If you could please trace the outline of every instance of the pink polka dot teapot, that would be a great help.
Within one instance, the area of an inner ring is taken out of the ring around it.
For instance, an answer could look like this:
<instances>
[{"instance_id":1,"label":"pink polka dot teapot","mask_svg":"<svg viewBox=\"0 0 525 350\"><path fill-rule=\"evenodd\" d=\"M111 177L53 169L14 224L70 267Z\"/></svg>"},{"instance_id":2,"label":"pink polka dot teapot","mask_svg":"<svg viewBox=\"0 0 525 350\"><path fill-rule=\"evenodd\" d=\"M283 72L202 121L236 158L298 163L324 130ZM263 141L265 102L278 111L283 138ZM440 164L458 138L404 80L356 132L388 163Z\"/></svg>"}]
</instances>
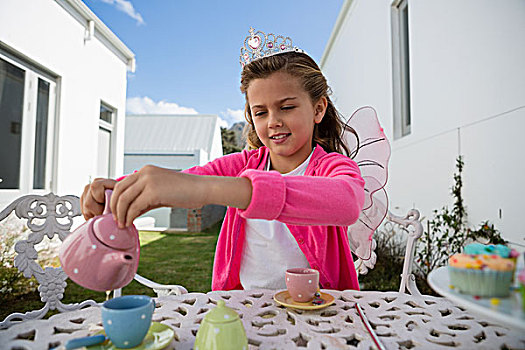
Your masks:
<instances>
[{"instance_id":1,"label":"pink polka dot teapot","mask_svg":"<svg viewBox=\"0 0 525 350\"><path fill-rule=\"evenodd\" d=\"M122 229L118 228L118 224L114 220L109 205L112 190L105 190L105 208L103 214L92 218L72 232L62 243L59 253L59 258L63 269L70 279L76 283L86 288L97 291L109 291L123 287L132 281L136 273L138 266L140 251L139 237L138 232L134 225Z\"/></svg>"}]
</instances>

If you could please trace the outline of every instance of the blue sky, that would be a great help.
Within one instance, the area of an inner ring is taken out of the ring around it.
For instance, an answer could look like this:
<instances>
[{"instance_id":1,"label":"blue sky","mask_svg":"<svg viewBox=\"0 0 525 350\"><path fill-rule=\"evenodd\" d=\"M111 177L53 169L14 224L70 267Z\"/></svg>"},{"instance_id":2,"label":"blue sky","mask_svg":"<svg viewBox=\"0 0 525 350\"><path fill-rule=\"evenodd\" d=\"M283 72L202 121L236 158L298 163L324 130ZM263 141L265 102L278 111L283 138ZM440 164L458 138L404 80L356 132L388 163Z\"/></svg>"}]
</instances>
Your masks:
<instances>
[{"instance_id":1,"label":"blue sky","mask_svg":"<svg viewBox=\"0 0 525 350\"><path fill-rule=\"evenodd\" d=\"M146 0L82 0L136 55L136 72L128 74L127 113L195 113L219 115L224 126L243 119L242 114L245 99L240 92L240 68L239 60L240 48L251 26L266 33L282 34L291 37L295 46L299 46L306 51L319 63L344 0L272 0L246 1Z\"/></svg>"}]
</instances>

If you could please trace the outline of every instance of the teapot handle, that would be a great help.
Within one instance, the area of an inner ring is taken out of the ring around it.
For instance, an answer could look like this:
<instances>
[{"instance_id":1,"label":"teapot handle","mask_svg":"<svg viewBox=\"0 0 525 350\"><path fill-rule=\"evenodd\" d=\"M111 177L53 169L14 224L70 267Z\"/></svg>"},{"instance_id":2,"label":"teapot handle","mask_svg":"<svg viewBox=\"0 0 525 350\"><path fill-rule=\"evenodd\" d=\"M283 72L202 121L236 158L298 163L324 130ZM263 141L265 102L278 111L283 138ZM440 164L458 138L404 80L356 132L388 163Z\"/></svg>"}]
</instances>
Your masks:
<instances>
[{"instance_id":1,"label":"teapot handle","mask_svg":"<svg viewBox=\"0 0 525 350\"><path fill-rule=\"evenodd\" d=\"M103 213L104 215L107 214L111 214L110 201L112 193L112 190L110 189L106 189L105 192L105 205Z\"/></svg>"}]
</instances>

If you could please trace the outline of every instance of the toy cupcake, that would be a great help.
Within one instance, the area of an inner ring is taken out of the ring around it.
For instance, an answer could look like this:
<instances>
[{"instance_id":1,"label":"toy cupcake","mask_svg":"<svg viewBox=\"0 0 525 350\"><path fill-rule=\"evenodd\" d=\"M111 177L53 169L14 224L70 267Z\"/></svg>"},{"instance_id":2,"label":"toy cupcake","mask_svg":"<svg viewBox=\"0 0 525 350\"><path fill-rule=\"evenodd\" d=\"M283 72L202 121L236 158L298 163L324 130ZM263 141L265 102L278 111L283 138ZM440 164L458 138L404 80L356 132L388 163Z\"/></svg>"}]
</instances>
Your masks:
<instances>
[{"instance_id":1,"label":"toy cupcake","mask_svg":"<svg viewBox=\"0 0 525 350\"><path fill-rule=\"evenodd\" d=\"M490 255L484 254L475 255L463 254L455 254L449 258L449 271L450 281L453 287L460 292L466 294L483 297L505 297L509 295L513 272L515 265L513 261L495 254Z\"/></svg>"},{"instance_id":2,"label":"toy cupcake","mask_svg":"<svg viewBox=\"0 0 525 350\"><path fill-rule=\"evenodd\" d=\"M478 255L482 254L487 255L497 255L501 257L510 259L514 262L514 266L512 283L514 280L515 269L517 265L517 259L519 254L516 250L501 244L490 244L472 243L464 246L464 253L471 255Z\"/></svg>"}]
</instances>

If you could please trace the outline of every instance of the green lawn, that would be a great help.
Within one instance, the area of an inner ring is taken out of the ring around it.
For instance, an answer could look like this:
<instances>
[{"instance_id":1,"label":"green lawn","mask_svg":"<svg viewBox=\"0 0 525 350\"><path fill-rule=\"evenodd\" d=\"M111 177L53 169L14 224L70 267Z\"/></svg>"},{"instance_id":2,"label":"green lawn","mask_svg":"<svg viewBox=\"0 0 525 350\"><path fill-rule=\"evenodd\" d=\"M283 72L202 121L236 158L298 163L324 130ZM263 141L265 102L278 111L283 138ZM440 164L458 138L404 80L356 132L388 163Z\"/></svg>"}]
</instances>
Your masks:
<instances>
[{"instance_id":1,"label":"green lawn","mask_svg":"<svg viewBox=\"0 0 525 350\"><path fill-rule=\"evenodd\" d=\"M138 273L143 276L158 283L169 284L179 284L191 291L207 292L211 290L211 281L213 258L220 226L216 225L205 232L199 233L185 233L167 234L140 231L141 251ZM34 292L19 296L8 295L1 295L0 306L0 321L13 312L24 312L39 309L43 306L38 293ZM100 302L106 300L106 294L102 292L95 292L81 287L68 279L63 301L65 303L76 303L88 299L92 299ZM144 294L155 296L154 292L150 289L133 280L129 285L123 288L122 294Z\"/></svg>"}]
</instances>

